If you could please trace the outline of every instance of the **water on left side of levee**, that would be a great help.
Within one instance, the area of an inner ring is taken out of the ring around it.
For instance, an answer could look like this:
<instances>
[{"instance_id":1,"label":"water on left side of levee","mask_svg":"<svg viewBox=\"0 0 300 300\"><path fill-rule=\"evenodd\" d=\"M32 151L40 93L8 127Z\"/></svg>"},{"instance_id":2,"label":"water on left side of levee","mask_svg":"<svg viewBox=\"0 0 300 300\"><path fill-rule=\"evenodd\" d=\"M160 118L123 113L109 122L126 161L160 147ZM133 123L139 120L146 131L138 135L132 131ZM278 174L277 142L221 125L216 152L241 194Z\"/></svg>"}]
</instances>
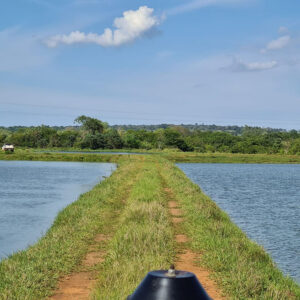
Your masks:
<instances>
[{"instance_id":1,"label":"water on left side of levee","mask_svg":"<svg viewBox=\"0 0 300 300\"><path fill-rule=\"evenodd\" d=\"M79 195L89 190L95 185L109 175L114 171L117 165L109 163L55 162L21 161L0 161L0 260L17 251L22 250L34 243L49 229L59 211L77 199Z\"/></svg>"}]
</instances>

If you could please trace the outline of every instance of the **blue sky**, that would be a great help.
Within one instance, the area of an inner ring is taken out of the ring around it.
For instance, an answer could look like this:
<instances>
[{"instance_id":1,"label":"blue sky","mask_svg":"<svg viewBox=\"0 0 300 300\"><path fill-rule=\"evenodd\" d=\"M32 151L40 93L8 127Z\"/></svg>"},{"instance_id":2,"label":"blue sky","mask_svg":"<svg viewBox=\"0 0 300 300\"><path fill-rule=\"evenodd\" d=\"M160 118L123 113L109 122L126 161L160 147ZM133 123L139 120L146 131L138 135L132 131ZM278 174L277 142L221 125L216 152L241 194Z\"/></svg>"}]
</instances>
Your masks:
<instances>
[{"instance_id":1,"label":"blue sky","mask_svg":"<svg viewBox=\"0 0 300 300\"><path fill-rule=\"evenodd\" d=\"M11 0L0 2L0 126L23 125L70 125L77 116L83 114L98 118L111 124L198 123L228 125L246 125L300 129L300 0L168 0L162 1L56 0Z\"/></svg>"}]
</instances>

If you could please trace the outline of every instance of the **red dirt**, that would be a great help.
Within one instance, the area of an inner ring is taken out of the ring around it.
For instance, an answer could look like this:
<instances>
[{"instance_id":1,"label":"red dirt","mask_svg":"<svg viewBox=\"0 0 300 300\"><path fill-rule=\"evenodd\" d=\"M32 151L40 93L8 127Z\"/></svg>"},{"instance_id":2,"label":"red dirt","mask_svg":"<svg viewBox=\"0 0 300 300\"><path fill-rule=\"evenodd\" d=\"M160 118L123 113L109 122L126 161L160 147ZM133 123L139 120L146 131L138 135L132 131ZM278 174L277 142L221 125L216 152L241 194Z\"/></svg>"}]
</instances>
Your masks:
<instances>
[{"instance_id":1,"label":"red dirt","mask_svg":"<svg viewBox=\"0 0 300 300\"><path fill-rule=\"evenodd\" d=\"M178 255L178 258L176 264L175 262L175 267L180 270L187 270L195 274L203 287L211 298L215 300L221 300L226 299L221 294L221 293L216 284L210 277L210 272L207 270L196 265L195 260L199 258L199 256L188 249L186 249L183 253Z\"/></svg>"},{"instance_id":2,"label":"red dirt","mask_svg":"<svg viewBox=\"0 0 300 300\"><path fill-rule=\"evenodd\" d=\"M108 238L108 236L103 234L97 234L94 240L96 242L102 242L107 240Z\"/></svg>"},{"instance_id":3,"label":"red dirt","mask_svg":"<svg viewBox=\"0 0 300 300\"><path fill-rule=\"evenodd\" d=\"M183 218L173 217L172 220L173 224L177 224L183 222Z\"/></svg>"},{"instance_id":4,"label":"red dirt","mask_svg":"<svg viewBox=\"0 0 300 300\"><path fill-rule=\"evenodd\" d=\"M83 300L88 299L90 291L91 291L92 287L95 282L95 280L92 275L92 272L78 272L80 273L76 273L69 275L71 276L65 278L60 282L59 287L57 291L54 296L53 296L48 299L61 300L71 300L69 299Z\"/></svg>"},{"instance_id":5,"label":"red dirt","mask_svg":"<svg viewBox=\"0 0 300 300\"><path fill-rule=\"evenodd\" d=\"M177 202L173 201L169 201L168 204L169 208L177 208Z\"/></svg>"},{"instance_id":6,"label":"red dirt","mask_svg":"<svg viewBox=\"0 0 300 300\"><path fill-rule=\"evenodd\" d=\"M89 267L91 267L100 263L104 261L103 254L104 253L98 252L89 252L83 262L83 265Z\"/></svg>"},{"instance_id":7,"label":"red dirt","mask_svg":"<svg viewBox=\"0 0 300 300\"><path fill-rule=\"evenodd\" d=\"M178 208L171 208L171 211L170 209L172 216L177 217L182 216L182 213L180 209Z\"/></svg>"},{"instance_id":8,"label":"red dirt","mask_svg":"<svg viewBox=\"0 0 300 300\"><path fill-rule=\"evenodd\" d=\"M182 234L179 234L175 236L176 242L179 243L186 243L188 240L186 236Z\"/></svg>"},{"instance_id":9,"label":"red dirt","mask_svg":"<svg viewBox=\"0 0 300 300\"><path fill-rule=\"evenodd\" d=\"M181 247L181 253L178 254L175 264L176 269L189 271L195 274L202 285L207 292L210 297L215 300L222 300L227 299L222 296L221 292L214 281L210 277L210 272L207 270L197 265L196 261L201 259L200 254L193 253L190 249L185 249L187 248L182 249L183 244ZM177 204L176 201L169 201L168 205L170 213L172 217L172 221L174 225L175 225L183 221L183 218L181 217L182 213ZM182 244L187 242L188 240L187 236L183 234L177 234L175 237L177 243ZM165 190L169 195L171 199L173 195L171 190L166 188Z\"/></svg>"},{"instance_id":10,"label":"red dirt","mask_svg":"<svg viewBox=\"0 0 300 300\"><path fill-rule=\"evenodd\" d=\"M109 238L105 235L99 233L95 238L95 244L91 245L90 251L86 256L82 262L81 267L82 271L73 273L61 279L59 283L58 288L53 296L49 297L49 300L84 300L89 299L89 295L92 288L96 281L95 279L96 275L95 272L91 271L90 268L104 261L104 257L105 253L100 251L95 251L99 243L103 242Z\"/></svg>"}]
</instances>

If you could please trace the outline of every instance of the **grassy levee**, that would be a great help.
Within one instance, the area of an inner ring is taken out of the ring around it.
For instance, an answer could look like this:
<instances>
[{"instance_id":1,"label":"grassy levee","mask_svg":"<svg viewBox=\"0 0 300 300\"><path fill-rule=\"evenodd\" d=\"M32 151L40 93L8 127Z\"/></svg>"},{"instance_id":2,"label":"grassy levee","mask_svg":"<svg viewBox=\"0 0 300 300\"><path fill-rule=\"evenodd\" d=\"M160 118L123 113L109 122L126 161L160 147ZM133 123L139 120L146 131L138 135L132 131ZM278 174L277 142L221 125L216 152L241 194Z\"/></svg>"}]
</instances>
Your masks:
<instances>
[{"instance_id":1,"label":"grassy levee","mask_svg":"<svg viewBox=\"0 0 300 300\"><path fill-rule=\"evenodd\" d=\"M61 161L84 162L118 162L122 158L126 157L129 158L129 155L107 154L102 155L98 154L64 153L47 152L43 153L35 152L31 150L26 151L22 150L19 150L14 153L8 153L0 152L0 160L14 160L37 161Z\"/></svg>"},{"instance_id":2,"label":"grassy levee","mask_svg":"<svg viewBox=\"0 0 300 300\"><path fill-rule=\"evenodd\" d=\"M208 153L186 152L164 151L159 151L157 150L153 152L137 150L126 150L130 153L131 151L149 155L159 156L173 162L207 163L253 163L296 164L300 164L300 155L261 154L242 154L238 153L234 154L230 153ZM47 149L42 151L50 151L48 152L40 152L36 149L17 149L13 154L0 151L0 160L10 160L55 161L71 161L94 162L117 162L120 158L125 157L129 158L130 154L109 154L93 153L96 151L86 151L87 153L63 153L53 152L53 149ZM109 150L112 152L121 152L125 150L117 150Z\"/></svg>"},{"instance_id":3,"label":"grassy levee","mask_svg":"<svg viewBox=\"0 0 300 300\"><path fill-rule=\"evenodd\" d=\"M39 299L43 299L52 293L58 282L59 278L77 268L85 255L91 242L92 242L96 233L108 231L111 235L116 228L115 224L118 219L119 212L124 205L124 200L127 196L137 177L138 164L130 164L130 159L119 161L119 168L114 172L112 176L94 187L91 191L80 196L78 200L73 203L60 212L55 220L53 225L48 231L44 237L39 240L36 244L30 247L25 251L19 252L0 262L0 299L14 300Z\"/></svg>"},{"instance_id":4,"label":"grassy levee","mask_svg":"<svg viewBox=\"0 0 300 300\"><path fill-rule=\"evenodd\" d=\"M164 158L168 159L169 161L176 162L204 163L252 163L289 164L300 164L300 155L290 155L268 154L237 154L225 153L207 153L185 152L161 152L160 155Z\"/></svg>"},{"instance_id":5,"label":"grassy levee","mask_svg":"<svg viewBox=\"0 0 300 300\"><path fill-rule=\"evenodd\" d=\"M125 300L133 291L142 279L150 270L157 269L167 269L174 260L174 250L173 231L168 213L168 208L166 200L164 196L163 187L160 175L157 168L157 160L149 157L145 157L145 161L142 169L139 175L139 179L131 192L124 210L120 218L119 228L111 242L106 259L99 271L99 281L91 299L114 300Z\"/></svg>"},{"instance_id":6,"label":"grassy levee","mask_svg":"<svg viewBox=\"0 0 300 300\"><path fill-rule=\"evenodd\" d=\"M187 178L184 173L169 162L164 162L164 166L162 169L162 175L166 183L171 189L183 212L185 221L183 224L184 233L189 237L191 249L199 254L201 258L201 264L211 270L215 279L225 292L230 299L300 299L300 286L296 284L293 280L283 275L263 248L249 239L211 199L202 193L201 189Z\"/></svg>"},{"instance_id":7,"label":"grassy levee","mask_svg":"<svg viewBox=\"0 0 300 300\"><path fill-rule=\"evenodd\" d=\"M195 253L199 253L199 263L207 268L229 299L300 299L300 287L292 280L284 276L274 264L269 255L258 245L250 240L246 236L210 198L203 194L200 188L194 184L172 163L158 155L125 156L119 157L119 167L111 176L63 210L57 217L53 225L40 241L26 250L15 254L0 263L0 299L10 300L43 299L54 292L60 278L67 274L80 269L80 264L96 234L103 233L111 237L104 245L105 255L103 262L95 267L98 274L97 283L91 295L91 299L114 300L124 300L136 287L149 270L167 268L176 260L177 247L174 241L174 229L168 209L168 195L166 189L171 190L173 199L179 203L184 219L180 226L182 231L189 239L188 245Z\"/></svg>"}]
</instances>

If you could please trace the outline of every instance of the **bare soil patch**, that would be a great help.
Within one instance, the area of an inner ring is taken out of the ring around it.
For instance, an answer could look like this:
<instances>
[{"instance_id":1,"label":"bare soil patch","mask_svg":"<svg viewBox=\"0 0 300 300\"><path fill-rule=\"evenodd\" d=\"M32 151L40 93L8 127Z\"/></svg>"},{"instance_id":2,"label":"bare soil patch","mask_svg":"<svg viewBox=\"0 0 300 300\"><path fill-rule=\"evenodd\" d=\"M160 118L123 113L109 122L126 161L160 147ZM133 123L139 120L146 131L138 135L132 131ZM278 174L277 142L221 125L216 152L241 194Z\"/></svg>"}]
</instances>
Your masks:
<instances>
[{"instance_id":1,"label":"bare soil patch","mask_svg":"<svg viewBox=\"0 0 300 300\"><path fill-rule=\"evenodd\" d=\"M170 201L169 200L168 205L170 209L174 208L178 208L177 204L178 203L174 201Z\"/></svg>"},{"instance_id":2,"label":"bare soil patch","mask_svg":"<svg viewBox=\"0 0 300 300\"><path fill-rule=\"evenodd\" d=\"M57 290L53 296L49 297L49 300L84 300L89 299L89 295L96 281L96 273L90 268L104 261L105 252L99 250L95 251L99 245L99 244L104 242L109 238L103 234L97 234L94 240L96 242L90 246L90 252L88 252L81 265L80 268L82 271L73 273L61 279Z\"/></svg>"},{"instance_id":3,"label":"bare soil patch","mask_svg":"<svg viewBox=\"0 0 300 300\"><path fill-rule=\"evenodd\" d=\"M188 240L186 236L187 235L179 234L175 236L176 242L179 243L186 243Z\"/></svg>"},{"instance_id":4,"label":"bare soil patch","mask_svg":"<svg viewBox=\"0 0 300 300\"><path fill-rule=\"evenodd\" d=\"M170 213L171 211L172 216L178 216L176 217L181 216L182 216L182 213L180 209L176 208L171 208Z\"/></svg>"},{"instance_id":5,"label":"bare soil patch","mask_svg":"<svg viewBox=\"0 0 300 300\"><path fill-rule=\"evenodd\" d=\"M188 271L194 273L210 297L215 300L222 300L226 299L222 295L220 290L214 281L210 277L210 272L204 268L198 266L197 262L201 258L199 254L195 254L189 249L185 247L184 243L188 242L187 236L183 234L176 234L175 237L177 243L180 244L180 253L178 253L177 258L175 265L176 269ZM174 200L174 196L172 190L168 188L164 188L167 196L170 200L168 204L170 214L172 217L172 221L174 225L183 222L182 212L178 206L177 202Z\"/></svg>"},{"instance_id":6,"label":"bare soil patch","mask_svg":"<svg viewBox=\"0 0 300 300\"><path fill-rule=\"evenodd\" d=\"M94 240L96 241L94 242L102 242L107 240L108 238L108 236L104 234L97 234Z\"/></svg>"},{"instance_id":7,"label":"bare soil patch","mask_svg":"<svg viewBox=\"0 0 300 300\"><path fill-rule=\"evenodd\" d=\"M198 255L194 253L190 250L189 249L185 249L182 253L178 255L178 258L176 264L175 262L175 267L180 270L185 270L194 273L197 277L201 284L204 288L210 297L215 300L221 300L226 299L221 294L216 284L210 277L210 272L207 270L198 266L196 260L198 259Z\"/></svg>"},{"instance_id":8,"label":"bare soil patch","mask_svg":"<svg viewBox=\"0 0 300 300\"><path fill-rule=\"evenodd\" d=\"M88 253L83 262L83 265L89 267L95 266L96 265L104 261L104 254L100 252L92 252Z\"/></svg>"},{"instance_id":9,"label":"bare soil patch","mask_svg":"<svg viewBox=\"0 0 300 300\"><path fill-rule=\"evenodd\" d=\"M75 273L70 275L70 276L65 278L60 282L59 287L57 291L54 296L53 296L48 299L61 300L67 300L72 299L81 300L88 299L90 291L91 291L92 287L95 282L95 280L92 275L93 275L92 272L78 272L80 273Z\"/></svg>"},{"instance_id":10,"label":"bare soil patch","mask_svg":"<svg viewBox=\"0 0 300 300\"><path fill-rule=\"evenodd\" d=\"M183 218L173 217L172 219L172 223L175 224L177 224L183 222Z\"/></svg>"}]
</instances>

